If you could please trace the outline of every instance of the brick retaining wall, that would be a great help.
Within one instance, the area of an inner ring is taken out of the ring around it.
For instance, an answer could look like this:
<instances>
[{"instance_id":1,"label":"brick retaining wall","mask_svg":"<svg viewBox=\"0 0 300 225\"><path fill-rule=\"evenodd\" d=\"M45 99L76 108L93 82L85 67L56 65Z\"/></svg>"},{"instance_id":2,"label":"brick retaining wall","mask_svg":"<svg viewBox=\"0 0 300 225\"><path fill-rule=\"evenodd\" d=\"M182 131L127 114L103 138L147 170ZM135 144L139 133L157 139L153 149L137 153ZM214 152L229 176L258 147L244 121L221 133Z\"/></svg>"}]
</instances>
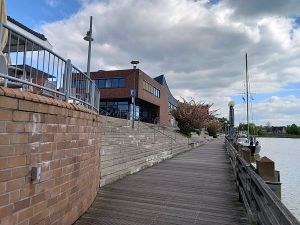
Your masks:
<instances>
[{"instance_id":1,"label":"brick retaining wall","mask_svg":"<svg viewBox=\"0 0 300 225\"><path fill-rule=\"evenodd\" d=\"M0 87L0 224L18 224L22 225L35 224L59 224L72 224L88 208L95 198L99 186L100 146L100 117L92 111L77 105L65 103L65 102L11 89ZM41 181L32 181L30 173L32 166L41 166Z\"/></svg>"}]
</instances>

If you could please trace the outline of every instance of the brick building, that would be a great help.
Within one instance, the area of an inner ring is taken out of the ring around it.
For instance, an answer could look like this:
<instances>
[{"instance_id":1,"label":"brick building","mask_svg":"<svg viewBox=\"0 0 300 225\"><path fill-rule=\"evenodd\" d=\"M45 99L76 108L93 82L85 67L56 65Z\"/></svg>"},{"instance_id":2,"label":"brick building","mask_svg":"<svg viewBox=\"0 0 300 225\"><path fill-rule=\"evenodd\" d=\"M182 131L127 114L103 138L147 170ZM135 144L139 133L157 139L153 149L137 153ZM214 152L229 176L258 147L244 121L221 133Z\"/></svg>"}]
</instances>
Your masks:
<instances>
[{"instance_id":1,"label":"brick building","mask_svg":"<svg viewBox=\"0 0 300 225\"><path fill-rule=\"evenodd\" d=\"M128 69L126 70L100 71L90 73L92 79L94 79L98 87L101 91L100 110L104 113L111 116L124 118L128 119L132 119L133 115L133 106L131 96L131 90L136 90L135 118L145 122L153 123L157 122L164 125L174 125L175 121L170 114L170 110L177 106L177 100L172 95L169 89L166 81L164 75L161 75L153 79L141 70L139 69Z\"/></svg>"}]
</instances>

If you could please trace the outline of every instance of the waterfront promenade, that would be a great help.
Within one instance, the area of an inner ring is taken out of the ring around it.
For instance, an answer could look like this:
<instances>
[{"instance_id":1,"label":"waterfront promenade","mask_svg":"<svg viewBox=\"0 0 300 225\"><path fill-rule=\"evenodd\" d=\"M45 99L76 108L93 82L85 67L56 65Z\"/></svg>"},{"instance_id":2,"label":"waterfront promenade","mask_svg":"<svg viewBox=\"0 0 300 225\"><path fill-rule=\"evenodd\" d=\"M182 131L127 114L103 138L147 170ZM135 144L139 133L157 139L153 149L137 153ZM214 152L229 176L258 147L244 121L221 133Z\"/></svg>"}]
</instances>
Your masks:
<instances>
[{"instance_id":1,"label":"waterfront promenade","mask_svg":"<svg viewBox=\"0 0 300 225\"><path fill-rule=\"evenodd\" d=\"M171 159L135 174L127 177L109 185L105 186L100 189L94 202L88 210L74 225L111 224L122 225L128 224L133 225L154 224L160 224L164 225L173 224L183 225L188 224L227 225L249 224L246 215L243 204L238 201L238 194L235 188L234 179L228 156L224 149L224 140L220 139L179 155Z\"/></svg>"}]
</instances>

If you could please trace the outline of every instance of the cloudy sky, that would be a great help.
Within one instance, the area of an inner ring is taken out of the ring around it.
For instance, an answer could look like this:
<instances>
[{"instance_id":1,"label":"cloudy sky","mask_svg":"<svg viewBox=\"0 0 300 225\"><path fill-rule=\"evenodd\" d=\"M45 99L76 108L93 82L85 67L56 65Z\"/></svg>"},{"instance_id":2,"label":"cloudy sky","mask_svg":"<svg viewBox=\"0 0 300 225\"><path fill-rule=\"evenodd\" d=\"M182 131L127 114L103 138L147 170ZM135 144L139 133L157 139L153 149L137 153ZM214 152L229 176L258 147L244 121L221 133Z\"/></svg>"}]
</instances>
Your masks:
<instances>
[{"instance_id":1,"label":"cloudy sky","mask_svg":"<svg viewBox=\"0 0 300 225\"><path fill-rule=\"evenodd\" d=\"M245 53L248 52L248 58L251 92L253 119L255 123L265 125L268 121L273 125L285 125L293 123L300 125L300 1L297 0L149 0L7 0L7 7L8 14L29 27L44 33L53 46L55 52L66 58L70 58L75 65L84 69L86 67L87 43L82 39L88 29L89 15L94 17L94 36L92 60L92 70L122 69L131 68L130 61L135 58L141 62L139 67L150 76L154 77L163 73L166 77L173 94L177 97L192 98L210 103L214 103L214 107L219 109L220 116L228 116L227 104L231 99L236 102L236 116L238 121L245 121L245 109L242 98L244 92L245 70Z\"/></svg>"}]
</instances>

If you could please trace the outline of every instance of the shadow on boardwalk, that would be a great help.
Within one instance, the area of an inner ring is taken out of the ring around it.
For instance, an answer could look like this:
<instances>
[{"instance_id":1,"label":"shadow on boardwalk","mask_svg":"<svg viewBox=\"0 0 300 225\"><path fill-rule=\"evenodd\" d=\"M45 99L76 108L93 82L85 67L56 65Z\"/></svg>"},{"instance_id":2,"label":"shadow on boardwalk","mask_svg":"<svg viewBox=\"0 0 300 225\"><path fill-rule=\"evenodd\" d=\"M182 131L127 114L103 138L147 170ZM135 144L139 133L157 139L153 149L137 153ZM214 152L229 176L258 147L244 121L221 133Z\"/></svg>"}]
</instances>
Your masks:
<instances>
[{"instance_id":1,"label":"shadow on boardwalk","mask_svg":"<svg viewBox=\"0 0 300 225\"><path fill-rule=\"evenodd\" d=\"M238 194L235 188L234 179L228 157L223 146L224 140L218 140L177 156L171 159L111 184L101 188L95 201L89 209L74 225L98 224L135 225L154 224L152 225L160 224L164 225L173 224L183 225L187 224L226 225L248 224L243 206L238 200Z\"/></svg>"}]
</instances>

